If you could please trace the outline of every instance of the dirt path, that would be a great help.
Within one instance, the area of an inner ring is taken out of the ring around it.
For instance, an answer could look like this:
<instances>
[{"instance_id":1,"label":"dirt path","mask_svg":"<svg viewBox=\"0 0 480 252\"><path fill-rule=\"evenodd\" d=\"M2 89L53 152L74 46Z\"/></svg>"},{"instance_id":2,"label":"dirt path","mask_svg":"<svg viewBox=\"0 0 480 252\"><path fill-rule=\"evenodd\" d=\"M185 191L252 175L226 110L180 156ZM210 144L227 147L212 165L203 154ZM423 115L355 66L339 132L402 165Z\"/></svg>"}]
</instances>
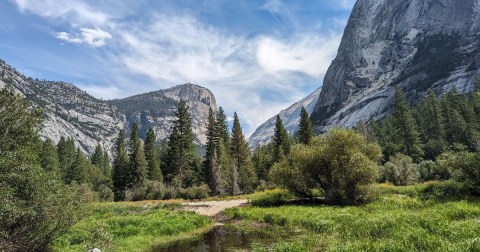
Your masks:
<instances>
[{"instance_id":1,"label":"dirt path","mask_svg":"<svg viewBox=\"0 0 480 252\"><path fill-rule=\"evenodd\" d=\"M241 200L237 200L217 201L195 202L183 203L187 210L190 210L195 212L198 214L212 217L216 215L226 209L236 207L247 203L248 202L245 198Z\"/></svg>"}]
</instances>

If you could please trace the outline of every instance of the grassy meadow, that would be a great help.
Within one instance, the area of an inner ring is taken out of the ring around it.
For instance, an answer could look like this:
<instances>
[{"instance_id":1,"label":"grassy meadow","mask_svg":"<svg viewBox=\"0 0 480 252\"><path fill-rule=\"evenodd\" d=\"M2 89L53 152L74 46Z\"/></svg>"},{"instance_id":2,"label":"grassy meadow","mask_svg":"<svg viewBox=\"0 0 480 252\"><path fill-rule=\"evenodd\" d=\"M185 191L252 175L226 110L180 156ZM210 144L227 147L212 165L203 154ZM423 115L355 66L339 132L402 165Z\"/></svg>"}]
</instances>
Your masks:
<instances>
[{"instance_id":1,"label":"grassy meadow","mask_svg":"<svg viewBox=\"0 0 480 252\"><path fill-rule=\"evenodd\" d=\"M368 204L356 206L300 205L262 206L251 206L225 210L225 214L246 226L254 226L260 223L266 223L273 227L283 227L288 230L293 230L290 238L277 241L273 246L273 251L480 251L480 199L476 198L454 199L434 199L431 194L433 188L443 187L442 183L430 183L413 186L396 187L389 185L378 185L379 195L378 199ZM269 205L273 202L272 197L286 199L285 192L278 191L284 196L274 196L275 193L265 193L264 198L256 196L257 205L262 205L260 201L265 200ZM254 246L254 251L271 251L260 244Z\"/></svg>"},{"instance_id":2,"label":"grassy meadow","mask_svg":"<svg viewBox=\"0 0 480 252\"><path fill-rule=\"evenodd\" d=\"M190 239L201 235L213 227L213 220L207 217L197 215L193 213L182 211L177 203L169 203L165 204L153 202L121 202L119 203L96 203L89 205L86 211L87 217L72 227L67 233L56 239L52 245L54 251L86 251L93 248L99 248L103 251L148 251L155 247L159 247L180 240Z\"/></svg>"}]
</instances>

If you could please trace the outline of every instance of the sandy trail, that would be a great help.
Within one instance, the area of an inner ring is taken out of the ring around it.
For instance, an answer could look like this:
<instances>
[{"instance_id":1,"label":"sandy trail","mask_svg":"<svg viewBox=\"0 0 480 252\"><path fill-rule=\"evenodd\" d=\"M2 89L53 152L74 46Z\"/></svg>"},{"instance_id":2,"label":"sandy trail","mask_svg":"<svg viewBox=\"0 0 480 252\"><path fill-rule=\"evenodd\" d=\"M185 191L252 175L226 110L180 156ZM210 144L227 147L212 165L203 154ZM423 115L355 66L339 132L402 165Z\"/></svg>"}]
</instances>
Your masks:
<instances>
[{"instance_id":1,"label":"sandy trail","mask_svg":"<svg viewBox=\"0 0 480 252\"><path fill-rule=\"evenodd\" d=\"M247 203L248 202L245 198L241 200L235 200L217 201L195 202L183 203L183 204L186 208L186 210L190 210L195 212L200 215L210 216L212 217L216 215L226 209L229 208L237 207Z\"/></svg>"}]
</instances>

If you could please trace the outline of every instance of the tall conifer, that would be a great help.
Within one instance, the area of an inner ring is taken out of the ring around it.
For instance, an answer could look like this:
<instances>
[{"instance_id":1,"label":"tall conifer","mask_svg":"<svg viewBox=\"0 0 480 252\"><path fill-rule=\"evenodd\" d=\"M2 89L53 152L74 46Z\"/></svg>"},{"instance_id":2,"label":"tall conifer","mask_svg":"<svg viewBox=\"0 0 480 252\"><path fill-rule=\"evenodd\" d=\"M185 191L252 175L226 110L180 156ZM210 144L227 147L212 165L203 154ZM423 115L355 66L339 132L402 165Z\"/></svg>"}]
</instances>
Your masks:
<instances>
[{"instance_id":1,"label":"tall conifer","mask_svg":"<svg viewBox=\"0 0 480 252\"><path fill-rule=\"evenodd\" d=\"M144 148L145 152L145 156L148 166L148 179L158 181L163 181L163 178L160 166L160 154L157 146L156 145L156 137L154 132L152 128L150 128L147 133L147 136L145 142Z\"/></svg>"},{"instance_id":2,"label":"tall conifer","mask_svg":"<svg viewBox=\"0 0 480 252\"><path fill-rule=\"evenodd\" d=\"M302 106L300 114L300 120L298 133L298 138L300 142L301 143L306 145L310 144L312 137L313 139L314 133L313 126L308 114L308 113L304 107Z\"/></svg>"}]
</instances>

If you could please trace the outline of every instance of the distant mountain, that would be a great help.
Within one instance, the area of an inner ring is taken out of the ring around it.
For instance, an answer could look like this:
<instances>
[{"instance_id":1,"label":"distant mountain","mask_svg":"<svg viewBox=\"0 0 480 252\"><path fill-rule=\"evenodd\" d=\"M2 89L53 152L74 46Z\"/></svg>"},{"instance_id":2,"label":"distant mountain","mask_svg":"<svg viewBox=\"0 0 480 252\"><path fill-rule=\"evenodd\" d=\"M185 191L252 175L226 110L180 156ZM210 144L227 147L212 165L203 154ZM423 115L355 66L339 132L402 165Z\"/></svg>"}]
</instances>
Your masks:
<instances>
[{"instance_id":1,"label":"distant mountain","mask_svg":"<svg viewBox=\"0 0 480 252\"><path fill-rule=\"evenodd\" d=\"M317 102L321 89L319 88L300 101L283 110L278 114L282 120L286 129L291 136L298 130L298 126L300 121L300 112L302 105L306 109L309 114L313 111L314 107ZM248 140L250 148L253 149L259 145L263 145L269 143L272 139L274 132L275 125L277 114L269 119L264 123L257 128L254 133L250 136Z\"/></svg>"},{"instance_id":2,"label":"distant mountain","mask_svg":"<svg viewBox=\"0 0 480 252\"><path fill-rule=\"evenodd\" d=\"M159 140L167 138L170 133L170 129L173 125L175 118L175 112L177 103L181 99L187 102L192 116L193 131L196 137L196 145L206 145L206 128L209 110L211 107L215 112L217 107L215 98L212 92L207 89L200 86L188 83L189 84L179 85L168 89L132 96L127 98L108 101L111 104L117 107L126 116L127 124L130 128L135 121L139 123L140 136L144 139L149 128L153 128Z\"/></svg>"},{"instance_id":3,"label":"distant mountain","mask_svg":"<svg viewBox=\"0 0 480 252\"><path fill-rule=\"evenodd\" d=\"M368 121L382 118L391 111L396 86L403 89L411 103L417 102L431 87L438 95L454 88L461 93L471 92L480 73L480 0L357 0L345 30L337 56L327 71L319 98L311 117L319 133L334 125L349 127L355 126L359 120Z\"/></svg>"},{"instance_id":4,"label":"distant mountain","mask_svg":"<svg viewBox=\"0 0 480 252\"><path fill-rule=\"evenodd\" d=\"M193 84L185 84L166 89L116 100L106 101L95 98L71 84L66 83L34 79L26 77L4 62L0 60L0 88L8 86L25 97L44 111L45 117L40 133L43 138L49 138L56 142L63 136L72 138L76 144L86 153L92 153L98 142L111 153L119 131L129 129L134 122L138 122L142 136L146 136L146 132L150 126L155 130L159 141L165 139L169 134L174 118L174 113L177 102L181 99L185 100L190 107L193 121L193 128L197 145L204 145L206 141L205 133L209 107L216 111L216 104L214 95L207 89Z\"/></svg>"}]
</instances>

